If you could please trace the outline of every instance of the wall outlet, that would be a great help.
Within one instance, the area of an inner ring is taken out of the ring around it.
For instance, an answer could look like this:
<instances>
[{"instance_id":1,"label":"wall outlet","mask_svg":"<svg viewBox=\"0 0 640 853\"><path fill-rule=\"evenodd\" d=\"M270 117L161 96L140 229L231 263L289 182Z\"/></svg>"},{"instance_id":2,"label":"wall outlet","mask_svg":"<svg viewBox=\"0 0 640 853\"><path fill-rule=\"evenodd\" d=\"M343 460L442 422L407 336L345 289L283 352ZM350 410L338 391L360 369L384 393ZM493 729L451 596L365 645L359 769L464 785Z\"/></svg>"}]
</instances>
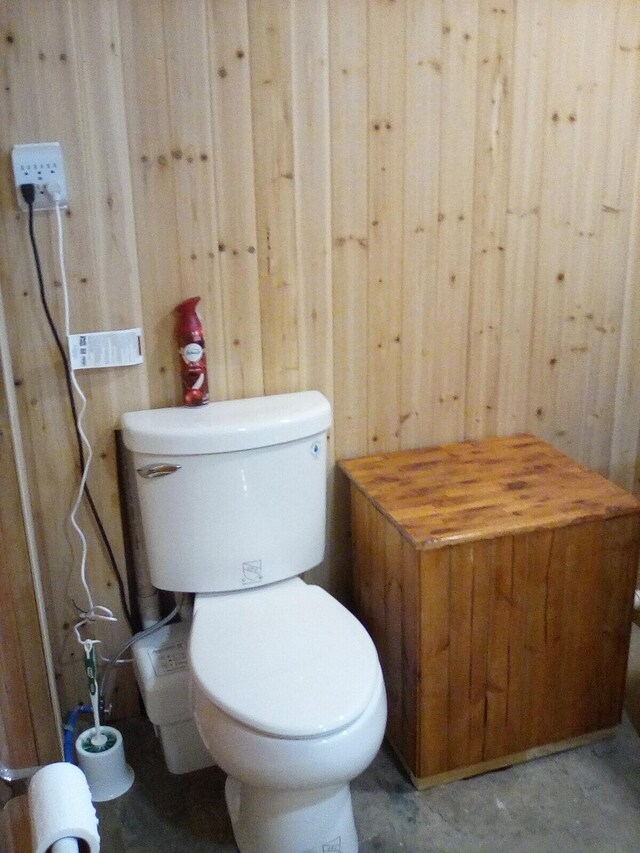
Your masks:
<instances>
[{"instance_id":1,"label":"wall outlet","mask_svg":"<svg viewBox=\"0 0 640 853\"><path fill-rule=\"evenodd\" d=\"M19 207L24 211L28 211L28 206L25 202L20 191L20 185L28 183L34 184L36 192L33 206L34 210L43 210L54 209L56 205L53 197L47 189L54 190L60 194L60 205L65 208L68 202L67 189L62 150L59 142L46 143L20 144L12 146L12 161Z\"/></svg>"}]
</instances>

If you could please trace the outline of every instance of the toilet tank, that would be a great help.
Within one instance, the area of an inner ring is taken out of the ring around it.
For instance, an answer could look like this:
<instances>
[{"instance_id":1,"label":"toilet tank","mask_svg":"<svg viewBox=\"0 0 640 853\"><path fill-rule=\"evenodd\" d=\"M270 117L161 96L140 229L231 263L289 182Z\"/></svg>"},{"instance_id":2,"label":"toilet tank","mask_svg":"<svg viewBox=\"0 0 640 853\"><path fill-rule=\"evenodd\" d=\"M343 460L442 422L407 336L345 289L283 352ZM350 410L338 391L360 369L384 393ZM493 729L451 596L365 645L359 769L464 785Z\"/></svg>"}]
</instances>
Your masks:
<instances>
[{"instance_id":1,"label":"toilet tank","mask_svg":"<svg viewBox=\"0 0 640 853\"><path fill-rule=\"evenodd\" d=\"M319 564L325 555L327 434L331 420L330 404L320 392L310 391L272 396L211 403L201 407L176 407L125 413L122 418L123 442L132 454L145 543L152 583L162 589L189 592L220 592L254 587L295 576Z\"/></svg>"}]
</instances>

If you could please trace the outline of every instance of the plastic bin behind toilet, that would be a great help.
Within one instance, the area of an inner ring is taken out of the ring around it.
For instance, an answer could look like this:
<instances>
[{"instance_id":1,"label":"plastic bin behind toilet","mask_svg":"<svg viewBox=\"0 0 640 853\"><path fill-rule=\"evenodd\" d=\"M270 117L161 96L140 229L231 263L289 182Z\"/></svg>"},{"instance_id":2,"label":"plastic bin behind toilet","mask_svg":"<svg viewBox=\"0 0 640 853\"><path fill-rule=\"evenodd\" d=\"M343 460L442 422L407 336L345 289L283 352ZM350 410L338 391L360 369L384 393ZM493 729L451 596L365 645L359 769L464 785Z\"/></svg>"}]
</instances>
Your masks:
<instances>
[{"instance_id":1,"label":"plastic bin behind toilet","mask_svg":"<svg viewBox=\"0 0 640 853\"><path fill-rule=\"evenodd\" d=\"M135 672L148 716L159 734L167 767L171 773L180 774L212 766L214 761L204 745L197 730L190 705L189 690L188 646L190 623L183 622L165 626L137 642L133 647Z\"/></svg>"}]
</instances>

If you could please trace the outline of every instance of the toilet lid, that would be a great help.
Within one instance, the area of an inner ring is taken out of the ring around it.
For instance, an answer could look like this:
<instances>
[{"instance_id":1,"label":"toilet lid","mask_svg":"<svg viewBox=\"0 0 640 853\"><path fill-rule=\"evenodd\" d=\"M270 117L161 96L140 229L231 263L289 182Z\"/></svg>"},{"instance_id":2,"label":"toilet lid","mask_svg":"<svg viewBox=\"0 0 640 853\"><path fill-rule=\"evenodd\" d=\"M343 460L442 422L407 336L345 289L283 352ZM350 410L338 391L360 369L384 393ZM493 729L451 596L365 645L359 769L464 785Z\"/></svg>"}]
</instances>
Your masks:
<instances>
[{"instance_id":1,"label":"toilet lid","mask_svg":"<svg viewBox=\"0 0 640 853\"><path fill-rule=\"evenodd\" d=\"M362 714L372 698L380 673L377 654L368 633L351 613L319 587L306 584L297 577L274 585L233 593L197 597L190 643L190 659L193 678L213 703L238 721L267 734L289 738L317 736L333 732L348 725Z\"/></svg>"}]
</instances>

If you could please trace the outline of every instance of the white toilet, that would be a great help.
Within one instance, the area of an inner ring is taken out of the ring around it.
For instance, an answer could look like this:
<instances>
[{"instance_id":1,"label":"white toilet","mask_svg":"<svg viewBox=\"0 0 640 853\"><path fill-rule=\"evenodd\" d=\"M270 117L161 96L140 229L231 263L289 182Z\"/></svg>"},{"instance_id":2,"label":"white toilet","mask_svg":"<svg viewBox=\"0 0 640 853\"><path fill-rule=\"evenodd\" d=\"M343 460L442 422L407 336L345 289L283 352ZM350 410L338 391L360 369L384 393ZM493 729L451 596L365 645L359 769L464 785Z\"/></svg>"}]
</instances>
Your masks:
<instances>
[{"instance_id":1,"label":"white toilet","mask_svg":"<svg viewBox=\"0 0 640 853\"><path fill-rule=\"evenodd\" d=\"M340 604L319 587L308 585L297 576L319 564L324 556L326 513L326 444L331 415L329 403L319 392L305 392L219 403L196 408L181 407L128 413L122 419L124 443L133 454L148 560L153 584L162 589L196 593L189 649L194 717L201 736L215 761L227 772L226 798L237 844L242 853L356 853L358 847L348 783L370 764L381 744L386 722L386 696L377 653L364 627Z\"/></svg>"}]
</instances>

